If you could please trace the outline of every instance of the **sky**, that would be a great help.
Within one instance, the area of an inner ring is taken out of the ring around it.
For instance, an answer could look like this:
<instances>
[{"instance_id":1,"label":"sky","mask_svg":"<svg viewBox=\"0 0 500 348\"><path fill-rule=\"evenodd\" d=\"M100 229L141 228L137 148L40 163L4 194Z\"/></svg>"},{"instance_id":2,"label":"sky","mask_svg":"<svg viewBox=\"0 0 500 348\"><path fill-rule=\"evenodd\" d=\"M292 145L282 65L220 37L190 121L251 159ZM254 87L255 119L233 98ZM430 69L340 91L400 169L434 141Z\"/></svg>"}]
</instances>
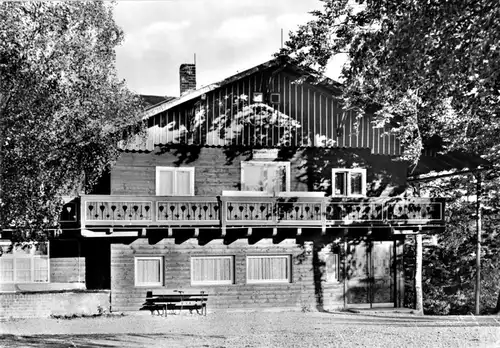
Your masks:
<instances>
[{"instance_id":1,"label":"sky","mask_svg":"<svg viewBox=\"0 0 500 348\"><path fill-rule=\"evenodd\" d=\"M125 33L124 42L117 49L117 66L119 78L126 80L128 87L133 91L140 94L171 96L179 96L179 66L183 63L192 63L196 53L197 83L198 88L218 81L271 59L273 54L278 51L281 45L281 28L283 28L284 42L288 37L289 31L293 31L312 17L308 12L315 9L321 9L322 3L318 0L187 0L127 1L119 0L114 9L115 20ZM327 71L327 75L335 79L340 69L340 63Z\"/></svg>"}]
</instances>

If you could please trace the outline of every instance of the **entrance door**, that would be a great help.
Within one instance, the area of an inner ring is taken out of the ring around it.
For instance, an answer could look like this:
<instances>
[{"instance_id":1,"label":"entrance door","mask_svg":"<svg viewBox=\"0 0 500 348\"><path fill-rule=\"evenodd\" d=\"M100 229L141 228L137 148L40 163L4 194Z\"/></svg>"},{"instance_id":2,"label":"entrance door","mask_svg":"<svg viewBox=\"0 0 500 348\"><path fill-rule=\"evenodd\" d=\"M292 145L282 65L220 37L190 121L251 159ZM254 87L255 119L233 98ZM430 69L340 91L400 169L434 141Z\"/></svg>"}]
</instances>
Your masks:
<instances>
[{"instance_id":1,"label":"entrance door","mask_svg":"<svg viewBox=\"0 0 500 348\"><path fill-rule=\"evenodd\" d=\"M350 244L347 256L346 283L346 299L349 307L390 307L394 306L394 259L393 254L394 242L390 241L372 241L368 242L361 242L357 244Z\"/></svg>"}]
</instances>

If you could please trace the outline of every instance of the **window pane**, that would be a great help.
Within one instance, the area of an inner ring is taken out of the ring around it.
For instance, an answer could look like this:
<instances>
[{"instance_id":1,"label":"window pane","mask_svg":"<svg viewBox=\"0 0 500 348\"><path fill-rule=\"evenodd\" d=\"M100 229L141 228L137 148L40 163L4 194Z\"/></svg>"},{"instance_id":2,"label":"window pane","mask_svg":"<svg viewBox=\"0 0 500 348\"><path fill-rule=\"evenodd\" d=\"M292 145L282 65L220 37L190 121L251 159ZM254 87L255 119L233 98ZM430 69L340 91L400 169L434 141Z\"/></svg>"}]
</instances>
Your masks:
<instances>
[{"instance_id":1,"label":"window pane","mask_svg":"<svg viewBox=\"0 0 500 348\"><path fill-rule=\"evenodd\" d=\"M30 282L31 280L31 258L18 258L16 259L15 260L15 280L18 282Z\"/></svg>"},{"instance_id":2,"label":"window pane","mask_svg":"<svg viewBox=\"0 0 500 348\"><path fill-rule=\"evenodd\" d=\"M213 257L197 257L192 259L192 282L195 283L203 282L220 283L228 284L232 283L232 274L233 274L231 262L231 257L219 257L221 258Z\"/></svg>"},{"instance_id":3,"label":"window pane","mask_svg":"<svg viewBox=\"0 0 500 348\"><path fill-rule=\"evenodd\" d=\"M191 172L187 171L177 171L177 195L181 195L187 196L192 194L191 191L191 183L190 179L191 175Z\"/></svg>"},{"instance_id":4,"label":"window pane","mask_svg":"<svg viewBox=\"0 0 500 348\"><path fill-rule=\"evenodd\" d=\"M350 188L351 194L361 195L362 193L362 173L358 172L351 172L350 175Z\"/></svg>"},{"instance_id":5,"label":"window pane","mask_svg":"<svg viewBox=\"0 0 500 348\"><path fill-rule=\"evenodd\" d=\"M326 280L328 283L335 282L339 279L339 255L334 253L329 253L326 258L325 262L326 272Z\"/></svg>"},{"instance_id":6,"label":"window pane","mask_svg":"<svg viewBox=\"0 0 500 348\"><path fill-rule=\"evenodd\" d=\"M173 190L173 171L165 170L161 170L159 173L159 186L158 184L159 190L158 195L173 195L174 191Z\"/></svg>"},{"instance_id":7,"label":"window pane","mask_svg":"<svg viewBox=\"0 0 500 348\"><path fill-rule=\"evenodd\" d=\"M0 282L13 282L14 280L14 259L10 258L2 257L0 257Z\"/></svg>"},{"instance_id":8,"label":"window pane","mask_svg":"<svg viewBox=\"0 0 500 348\"><path fill-rule=\"evenodd\" d=\"M336 172L334 173L335 177L335 181L334 194L337 195L347 195L346 186L346 181L347 173L345 172Z\"/></svg>"},{"instance_id":9,"label":"window pane","mask_svg":"<svg viewBox=\"0 0 500 348\"><path fill-rule=\"evenodd\" d=\"M288 282L290 277L289 276L289 256L277 257L264 257L253 257L247 258L248 276L248 281L281 281Z\"/></svg>"},{"instance_id":10,"label":"window pane","mask_svg":"<svg viewBox=\"0 0 500 348\"><path fill-rule=\"evenodd\" d=\"M49 259L47 258L34 258L34 277L33 281L36 282L48 282L48 267Z\"/></svg>"},{"instance_id":11,"label":"window pane","mask_svg":"<svg viewBox=\"0 0 500 348\"><path fill-rule=\"evenodd\" d=\"M161 261L158 259L137 259L136 280L136 284L150 284L161 283Z\"/></svg>"},{"instance_id":12,"label":"window pane","mask_svg":"<svg viewBox=\"0 0 500 348\"><path fill-rule=\"evenodd\" d=\"M246 191L263 191L265 186L265 182L267 181L267 170L265 171L263 166L253 165L247 165L243 167L242 189Z\"/></svg>"},{"instance_id":13,"label":"window pane","mask_svg":"<svg viewBox=\"0 0 500 348\"><path fill-rule=\"evenodd\" d=\"M268 165L268 183L267 190L270 191L279 192L286 191L286 167L282 165Z\"/></svg>"}]
</instances>

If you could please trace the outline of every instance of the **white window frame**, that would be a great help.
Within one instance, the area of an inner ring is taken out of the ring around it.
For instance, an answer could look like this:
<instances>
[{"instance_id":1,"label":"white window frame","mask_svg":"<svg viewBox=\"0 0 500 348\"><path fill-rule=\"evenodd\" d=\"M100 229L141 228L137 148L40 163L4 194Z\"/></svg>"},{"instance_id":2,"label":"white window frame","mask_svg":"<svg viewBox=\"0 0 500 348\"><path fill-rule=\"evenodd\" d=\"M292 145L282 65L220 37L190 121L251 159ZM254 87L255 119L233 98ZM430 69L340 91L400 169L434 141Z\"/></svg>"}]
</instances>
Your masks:
<instances>
[{"instance_id":1,"label":"white window frame","mask_svg":"<svg viewBox=\"0 0 500 348\"><path fill-rule=\"evenodd\" d=\"M163 171L173 171L173 191L172 196L180 196L177 192L177 173L181 171L186 171L190 172L190 192L189 196L194 196L195 190L195 167L178 167L156 166L156 195L159 196L160 194L159 189L160 191L160 173Z\"/></svg>"},{"instance_id":2,"label":"white window frame","mask_svg":"<svg viewBox=\"0 0 500 348\"><path fill-rule=\"evenodd\" d=\"M191 285L234 285L234 256L230 255L231 256L191 256ZM194 270L193 262L198 259L230 259L230 271L231 279L223 281L194 281Z\"/></svg>"},{"instance_id":3,"label":"white window frame","mask_svg":"<svg viewBox=\"0 0 500 348\"><path fill-rule=\"evenodd\" d=\"M244 168L246 167L262 165L271 165L269 164L280 166L284 166L286 175L285 182L285 191L281 192L289 192L291 184L290 169L290 162L286 161L242 161L241 164L240 182L242 187L244 186ZM270 193L266 191L247 191L250 192L260 192L263 196Z\"/></svg>"},{"instance_id":4,"label":"white window frame","mask_svg":"<svg viewBox=\"0 0 500 348\"><path fill-rule=\"evenodd\" d=\"M287 284L292 282L292 274L291 255L287 254L275 254L273 255L247 255L246 260L246 280L247 284L275 284L279 283L283 284ZM288 277L285 279L250 279L249 274L250 269L249 268L249 264L248 260L256 258L286 258L286 262L287 272Z\"/></svg>"},{"instance_id":5,"label":"white window frame","mask_svg":"<svg viewBox=\"0 0 500 348\"><path fill-rule=\"evenodd\" d=\"M134 285L137 287L144 287L163 286L164 280L164 258L161 256L135 256L134 259ZM160 277L159 282L155 282L141 283L138 282L138 271L137 267L139 259L140 260L159 260L160 262Z\"/></svg>"},{"instance_id":6,"label":"white window frame","mask_svg":"<svg viewBox=\"0 0 500 348\"><path fill-rule=\"evenodd\" d=\"M50 267L50 249L49 251L50 243L46 241L47 245L47 255L36 255L17 253L10 254L4 253L0 258L1 259L9 259L13 260L13 281L5 281L0 278L0 284L45 284L50 283L50 274L51 276ZM16 273L16 259L30 259L30 281L21 281L17 280ZM45 259L47 263L47 274L46 281L34 281L34 277L35 269L34 265L35 263L35 259ZM11 244L10 240L9 242L0 242L0 246L3 248L8 248Z\"/></svg>"},{"instance_id":7,"label":"white window frame","mask_svg":"<svg viewBox=\"0 0 500 348\"><path fill-rule=\"evenodd\" d=\"M366 169L362 168L355 168L351 169L341 168L332 169L332 196L341 197L366 197ZM336 173L347 173L347 177L346 194L344 195L339 195L335 194L336 180ZM362 177L361 188L361 194L351 194L351 173L360 173Z\"/></svg>"}]
</instances>

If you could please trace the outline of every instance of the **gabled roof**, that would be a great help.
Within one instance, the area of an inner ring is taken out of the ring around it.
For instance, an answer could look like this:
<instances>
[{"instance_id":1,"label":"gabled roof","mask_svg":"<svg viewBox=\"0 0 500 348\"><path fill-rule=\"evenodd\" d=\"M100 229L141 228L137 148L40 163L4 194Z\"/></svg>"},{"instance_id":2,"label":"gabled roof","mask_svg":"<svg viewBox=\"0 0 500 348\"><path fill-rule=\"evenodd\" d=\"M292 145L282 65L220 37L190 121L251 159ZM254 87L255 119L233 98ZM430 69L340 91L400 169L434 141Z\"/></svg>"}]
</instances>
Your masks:
<instances>
[{"instance_id":1,"label":"gabled roof","mask_svg":"<svg viewBox=\"0 0 500 348\"><path fill-rule=\"evenodd\" d=\"M142 101L146 110L158 104L165 102L171 101L171 100L176 98L177 97L165 96L145 95L139 95L139 96Z\"/></svg>"},{"instance_id":2,"label":"gabled roof","mask_svg":"<svg viewBox=\"0 0 500 348\"><path fill-rule=\"evenodd\" d=\"M192 91L178 98L166 100L156 105L145 110L143 114L143 120L148 119L150 117L172 108L183 103L190 101L203 95L211 91L244 78L257 72L271 68L279 68L284 69L285 67L308 78L315 80L319 77L318 72L309 68L300 66L298 63L288 56L280 56L278 57L231 76L225 79L200 88ZM321 86L339 92L342 85L334 80L321 76L316 83Z\"/></svg>"}]
</instances>

